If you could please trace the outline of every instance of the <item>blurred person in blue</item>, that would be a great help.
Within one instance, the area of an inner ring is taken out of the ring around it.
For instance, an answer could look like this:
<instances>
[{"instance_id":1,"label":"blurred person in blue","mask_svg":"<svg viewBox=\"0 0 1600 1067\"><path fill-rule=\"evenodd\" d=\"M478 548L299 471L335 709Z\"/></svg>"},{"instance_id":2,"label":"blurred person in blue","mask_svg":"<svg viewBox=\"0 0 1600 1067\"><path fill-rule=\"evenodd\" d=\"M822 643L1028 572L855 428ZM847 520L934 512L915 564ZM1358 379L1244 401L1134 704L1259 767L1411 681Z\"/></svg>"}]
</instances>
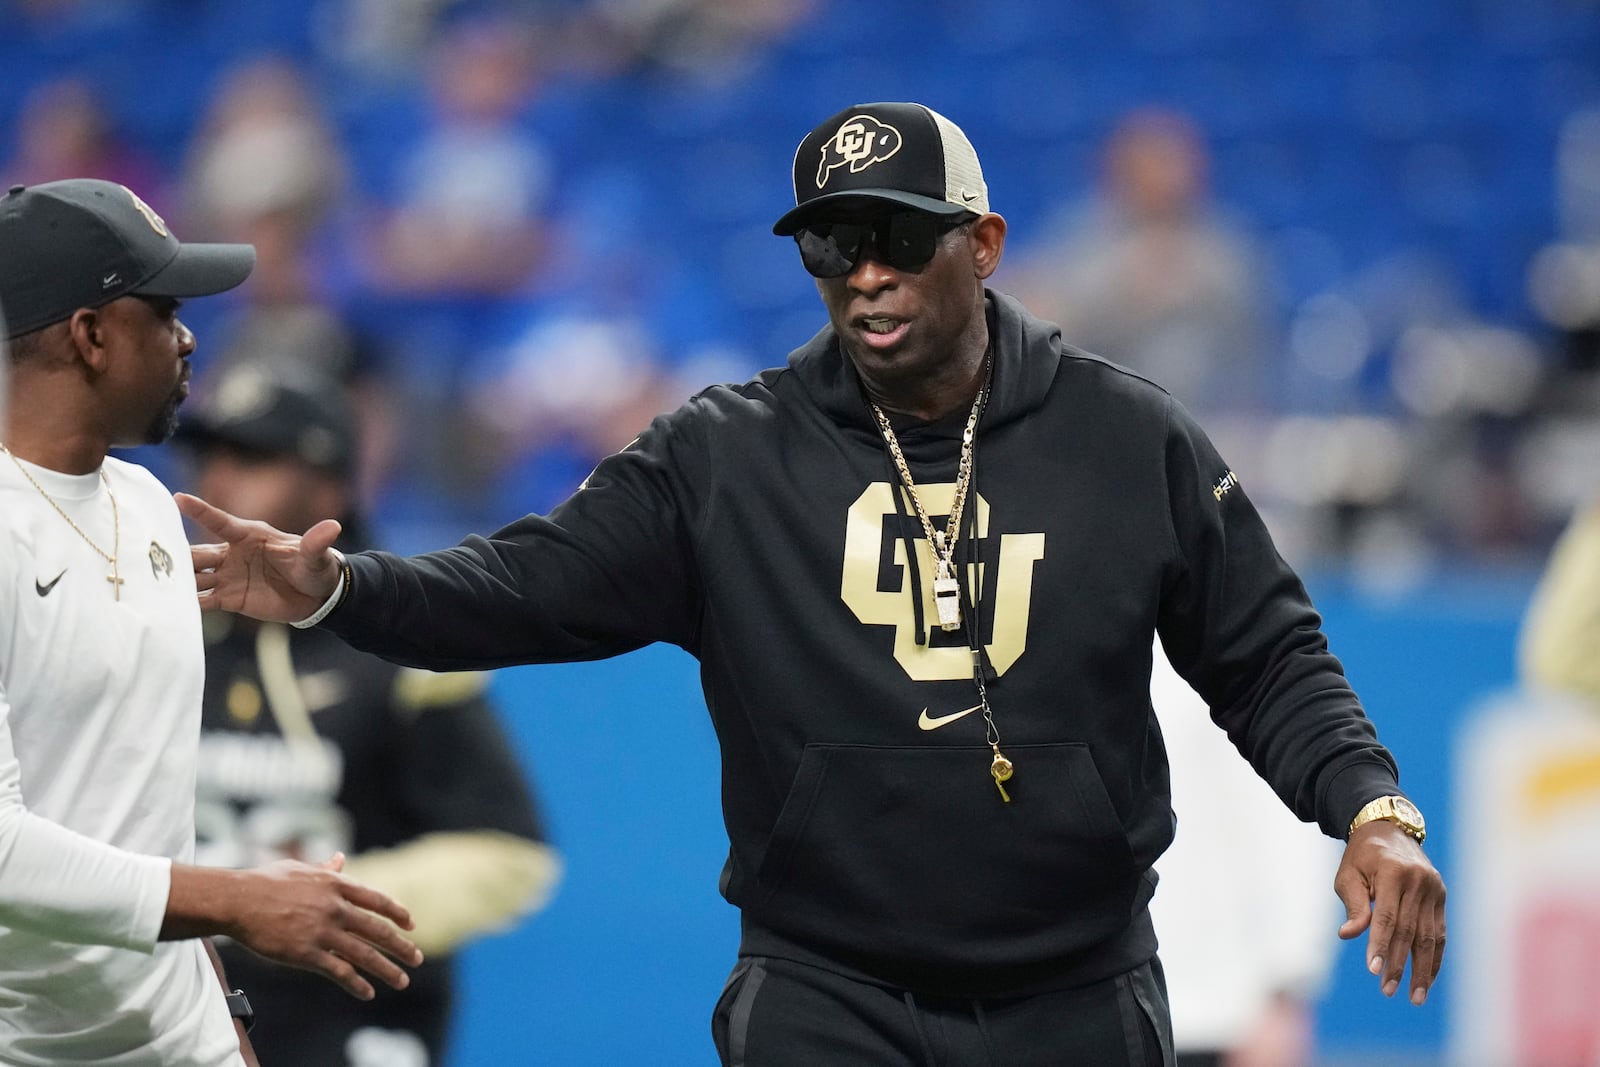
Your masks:
<instances>
[{"instance_id":1,"label":"blurred person in blue","mask_svg":"<svg viewBox=\"0 0 1600 1067\"><path fill-rule=\"evenodd\" d=\"M1160 886L1150 904L1168 989L1178 1067L1308 1067L1313 1061L1315 1038L1314 1004L1326 988L1336 952L1337 901L1325 893L1338 868L1338 846L1295 818L1209 719L1207 704L1175 670L1158 644L1154 657L1150 697L1168 756L1176 832L1173 843L1156 863ZM1268 850L1256 835L1240 833L1235 819L1246 810L1272 845Z\"/></svg>"},{"instance_id":2,"label":"blurred person in blue","mask_svg":"<svg viewBox=\"0 0 1600 1067\"><path fill-rule=\"evenodd\" d=\"M0 200L0 302L7 316L9 383L0 469L0 876L0 1061L21 1067L82 1063L117 1065L233 1065L255 1061L245 1031L253 1014L247 994L230 986L207 938L225 934L264 956L317 972L360 999L373 997L373 983L404 989L418 950L392 924L411 926L406 911L389 897L342 874L343 856L289 860L238 870L196 865L194 820L203 655L182 523L166 489L144 468L108 456L108 449L160 443L170 437L187 390L195 338L177 314L181 299L218 293L243 283L255 258L246 244L181 244L150 206L124 186L100 180L72 179L10 189Z\"/></svg>"},{"instance_id":3,"label":"blurred person in blue","mask_svg":"<svg viewBox=\"0 0 1600 1067\"><path fill-rule=\"evenodd\" d=\"M511 14L473 15L443 28L430 49L424 66L429 111L422 134L405 148L397 168L395 190L374 235L371 269L375 286L385 291L433 296L498 297L526 288L548 245L547 217L556 169L549 150L524 122L547 74L530 23Z\"/></svg>"},{"instance_id":4,"label":"blurred person in blue","mask_svg":"<svg viewBox=\"0 0 1600 1067\"><path fill-rule=\"evenodd\" d=\"M653 209L635 177L593 172L578 182L584 193L562 213L563 262L568 272L522 308L523 317L509 342L488 346L475 362L465 393L473 433L460 441L473 442L494 464L492 513L548 510L571 494L600 459L626 446L657 415L671 410L708 383L743 378L760 366L727 335L735 332L700 279L651 237Z\"/></svg>"},{"instance_id":5,"label":"blurred person in blue","mask_svg":"<svg viewBox=\"0 0 1600 1067\"><path fill-rule=\"evenodd\" d=\"M371 456L394 455L390 469L373 469L378 480L362 487L389 513L428 523L440 512L481 514L505 459L498 437L472 416L468 391L486 354L503 335L503 323L539 297L554 237L552 214L558 166L536 112L550 71L545 51L553 46L534 32L537 14L525 7L468 5L441 19L428 44L418 80L421 103L369 118L390 135L377 145L369 134L361 157L372 179L362 183L357 248L360 294L376 335L385 348L392 424L406 429L372 441Z\"/></svg>"},{"instance_id":6,"label":"blurred person in blue","mask_svg":"<svg viewBox=\"0 0 1600 1067\"><path fill-rule=\"evenodd\" d=\"M952 121L917 103L871 103L841 110L803 137L793 159L794 206L775 223L815 280L829 322L786 363L741 385L707 388L604 461L563 504L447 550L412 557L335 551L336 521L293 535L180 495L180 508L220 540L192 549L202 606L330 630L357 646L413 666L448 669L607 658L662 640L694 654L721 747L723 812L731 847L719 888L741 913L742 947L712 1018L712 1038L725 1065L1012 1063L1172 1065L1170 1018L1149 908L1157 860L1173 838L1167 762L1149 693L1155 635L1230 737L1296 815L1346 844L1333 887L1345 904L1344 938L1367 935L1366 961L1382 992L1424 1003L1443 959L1445 886L1421 847L1426 827L1327 643L1302 584L1278 554L1245 489L1183 406L1157 385L1064 343L1059 329L988 287L1007 238L970 141ZM1247 810L1232 826L1268 852L1277 843Z\"/></svg>"},{"instance_id":7,"label":"blurred person in blue","mask_svg":"<svg viewBox=\"0 0 1600 1067\"><path fill-rule=\"evenodd\" d=\"M1074 343L1150 377L1192 409L1203 412L1248 410L1268 399L1269 288L1256 252L1243 232L1225 220L1208 199L1209 157L1200 131L1186 115L1146 108L1122 118L1104 145L1099 192L1068 208L1024 254L1010 286L1026 305L1059 324Z\"/></svg>"},{"instance_id":8,"label":"blurred person in blue","mask_svg":"<svg viewBox=\"0 0 1600 1067\"><path fill-rule=\"evenodd\" d=\"M249 988L263 1020L251 1036L263 1061L308 1067L435 1067L444 1063L456 995L453 954L467 942L511 924L544 904L559 877L559 858L545 840L538 808L487 696L487 674L443 674L398 667L353 649L327 632L213 614L205 619L206 673L196 808L197 857L216 866L248 866L281 858L344 852L348 874L407 901L415 926L411 936L427 955L403 994L380 993L371 1003L355 1004L297 970L278 966L227 940L217 946L231 977ZM294 366L234 364L205 381L177 436L193 453L197 490L239 514L298 529L326 514L341 518L344 548L354 551L368 544L351 485L357 452L354 414L335 381Z\"/></svg>"}]
</instances>

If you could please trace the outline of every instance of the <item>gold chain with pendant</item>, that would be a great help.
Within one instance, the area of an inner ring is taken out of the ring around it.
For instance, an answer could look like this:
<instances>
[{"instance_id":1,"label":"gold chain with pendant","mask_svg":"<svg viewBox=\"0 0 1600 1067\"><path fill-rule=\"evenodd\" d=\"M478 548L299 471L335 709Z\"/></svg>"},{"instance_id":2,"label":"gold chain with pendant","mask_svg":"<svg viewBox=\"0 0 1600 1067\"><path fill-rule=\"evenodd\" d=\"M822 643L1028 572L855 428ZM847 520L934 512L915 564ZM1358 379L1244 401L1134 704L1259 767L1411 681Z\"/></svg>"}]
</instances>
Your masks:
<instances>
[{"instance_id":1,"label":"gold chain with pendant","mask_svg":"<svg viewBox=\"0 0 1600 1067\"><path fill-rule=\"evenodd\" d=\"M120 586L126 582L120 576L118 565L118 555L120 548L120 522L118 506L103 465L99 472L112 506L114 538L112 551L108 553L97 544L88 535L28 471L19 459L4 444L0 444L0 452L6 453L26 479L79 536L86 544L110 564L111 572L105 579L112 584L115 599L120 601Z\"/></svg>"},{"instance_id":2,"label":"gold chain with pendant","mask_svg":"<svg viewBox=\"0 0 1600 1067\"><path fill-rule=\"evenodd\" d=\"M918 495L910 469L887 416L875 402L869 402L889 451L935 556L934 601L941 630L952 631L960 628L959 588L954 560L954 551L960 535L961 521L970 485L977 424L988 389L988 377L986 372L984 385L980 388L963 431L954 496L945 531L935 530L928 514Z\"/></svg>"},{"instance_id":3,"label":"gold chain with pendant","mask_svg":"<svg viewBox=\"0 0 1600 1067\"><path fill-rule=\"evenodd\" d=\"M984 383L976 397L963 432L953 501L945 530L935 530L928 514L917 494L913 476L887 416L875 402L869 402L889 451L936 558L933 588L935 605L941 630L952 631L961 628L960 589L953 560L971 480L977 426L989 388L992 365L986 362ZM1000 741L982 675L982 657L977 648L977 636L973 634L974 677L986 730L986 741L994 751L990 772L1003 800L1011 802L1004 783L1013 777L1014 765L999 749Z\"/></svg>"}]
</instances>

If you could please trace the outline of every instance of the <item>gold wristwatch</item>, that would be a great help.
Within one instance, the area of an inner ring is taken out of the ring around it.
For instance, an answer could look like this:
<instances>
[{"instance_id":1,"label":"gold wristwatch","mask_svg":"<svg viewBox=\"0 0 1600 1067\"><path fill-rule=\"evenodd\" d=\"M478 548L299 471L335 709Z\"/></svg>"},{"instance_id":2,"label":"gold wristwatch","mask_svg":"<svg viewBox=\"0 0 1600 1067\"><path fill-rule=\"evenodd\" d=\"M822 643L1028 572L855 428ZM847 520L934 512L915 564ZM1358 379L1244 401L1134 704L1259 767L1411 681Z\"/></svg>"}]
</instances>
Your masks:
<instances>
[{"instance_id":1,"label":"gold wristwatch","mask_svg":"<svg viewBox=\"0 0 1600 1067\"><path fill-rule=\"evenodd\" d=\"M1350 834L1366 823L1379 819L1392 822L1420 843L1425 839L1426 829L1424 817L1418 808L1407 798L1397 795L1388 795L1372 800L1357 813L1350 826Z\"/></svg>"}]
</instances>

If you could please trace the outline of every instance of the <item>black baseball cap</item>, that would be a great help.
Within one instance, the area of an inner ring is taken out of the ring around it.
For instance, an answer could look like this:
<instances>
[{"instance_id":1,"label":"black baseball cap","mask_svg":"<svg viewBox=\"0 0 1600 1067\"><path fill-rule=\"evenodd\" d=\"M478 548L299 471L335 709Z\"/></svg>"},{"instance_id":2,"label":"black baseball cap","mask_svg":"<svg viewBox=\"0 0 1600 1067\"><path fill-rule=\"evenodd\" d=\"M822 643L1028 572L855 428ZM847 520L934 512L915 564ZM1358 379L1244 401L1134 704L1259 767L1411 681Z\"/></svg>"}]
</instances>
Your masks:
<instances>
[{"instance_id":1,"label":"black baseball cap","mask_svg":"<svg viewBox=\"0 0 1600 1067\"><path fill-rule=\"evenodd\" d=\"M215 382L200 382L193 400L184 408L175 440L202 452L218 445L232 446L263 455L293 457L310 466L347 479L353 472L356 450L355 419L339 382L301 367L274 367L247 362L223 368Z\"/></svg>"},{"instance_id":2,"label":"black baseball cap","mask_svg":"<svg viewBox=\"0 0 1600 1067\"><path fill-rule=\"evenodd\" d=\"M811 223L842 213L877 206L910 208L948 217L988 213L988 194L976 153L967 137L953 122L923 105L904 101L860 104L837 113L812 130L799 144L792 167L796 206L774 223L773 233L788 237Z\"/></svg>"},{"instance_id":3,"label":"black baseball cap","mask_svg":"<svg viewBox=\"0 0 1600 1067\"><path fill-rule=\"evenodd\" d=\"M157 214L125 185L95 179L70 179L31 186L14 186L0 200L0 304L6 308L7 338L15 338L67 319L81 307L97 307L130 293L183 298L214 294L237 286L248 276L255 263L255 248L246 244L182 244Z\"/></svg>"}]
</instances>

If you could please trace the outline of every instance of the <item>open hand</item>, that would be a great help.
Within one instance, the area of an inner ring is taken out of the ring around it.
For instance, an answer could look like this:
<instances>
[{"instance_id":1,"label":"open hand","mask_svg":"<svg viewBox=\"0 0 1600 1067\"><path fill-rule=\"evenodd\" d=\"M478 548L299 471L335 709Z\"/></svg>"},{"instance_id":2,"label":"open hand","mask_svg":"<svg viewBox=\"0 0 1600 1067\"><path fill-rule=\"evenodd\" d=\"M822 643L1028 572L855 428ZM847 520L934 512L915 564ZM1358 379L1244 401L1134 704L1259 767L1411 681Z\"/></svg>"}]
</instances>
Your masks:
<instances>
[{"instance_id":1,"label":"open hand","mask_svg":"<svg viewBox=\"0 0 1600 1067\"><path fill-rule=\"evenodd\" d=\"M235 940L263 956L323 975L359 999L370 1000L375 993L365 974L399 990L409 985L409 976L400 965L415 966L422 961L422 952L400 932L413 926L408 911L385 894L341 875L345 856L339 854L320 866L287 860L239 873L247 877L237 896L237 916L230 934Z\"/></svg>"},{"instance_id":2,"label":"open hand","mask_svg":"<svg viewBox=\"0 0 1600 1067\"><path fill-rule=\"evenodd\" d=\"M341 559L331 547L341 531L338 523L330 519L317 523L303 535L288 534L263 522L241 519L191 495L178 492L174 498L181 512L211 535L221 539L219 543L190 546L202 610L227 610L265 621L295 622L311 616L337 588Z\"/></svg>"}]
</instances>

